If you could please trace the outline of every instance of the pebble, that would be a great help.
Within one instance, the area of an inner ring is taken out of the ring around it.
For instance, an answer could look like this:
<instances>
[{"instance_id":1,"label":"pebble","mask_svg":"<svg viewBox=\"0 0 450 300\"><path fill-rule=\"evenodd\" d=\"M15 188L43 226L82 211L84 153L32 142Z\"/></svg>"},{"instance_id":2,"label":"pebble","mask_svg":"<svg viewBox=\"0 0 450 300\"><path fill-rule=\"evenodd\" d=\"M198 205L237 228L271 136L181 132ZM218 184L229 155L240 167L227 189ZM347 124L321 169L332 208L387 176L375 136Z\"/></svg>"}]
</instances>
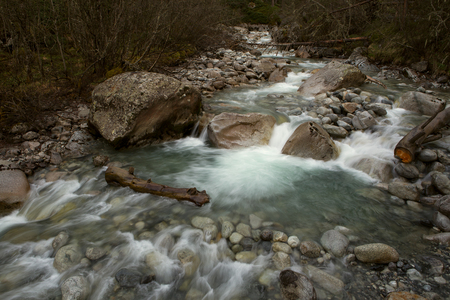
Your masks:
<instances>
[{"instance_id":1,"label":"pebble","mask_svg":"<svg viewBox=\"0 0 450 300\"><path fill-rule=\"evenodd\" d=\"M278 231L274 231L273 234L273 241L276 242L286 242L288 241L288 237L284 232Z\"/></svg>"},{"instance_id":2,"label":"pebble","mask_svg":"<svg viewBox=\"0 0 450 300\"><path fill-rule=\"evenodd\" d=\"M234 225L229 221L225 221L222 223L222 227L221 234L222 232L222 237L226 239L229 238L235 229Z\"/></svg>"},{"instance_id":3,"label":"pebble","mask_svg":"<svg viewBox=\"0 0 450 300\"><path fill-rule=\"evenodd\" d=\"M229 239L232 244L239 244L239 243L244 237L243 235L237 232L233 232L230 237Z\"/></svg>"},{"instance_id":4,"label":"pebble","mask_svg":"<svg viewBox=\"0 0 450 300\"><path fill-rule=\"evenodd\" d=\"M407 270L407 275L410 280L422 280L423 278L422 274L418 271L416 269L412 268L412 269Z\"/></svg>"},{"instance_id":5,"label":"pebble","mask_svg":"<svg viewBox=\"0 0 450 300\"><path fill-rule=\"evenodd\" d=\"M251 227L248 225L243 223L239 223L236 227L236 232L237 232L246 237L252 237Z\"/></svg>"},{"instance_id":6,"label":"pebble","mask_svg":"<svg viewBox=\"0 0 450 300\"><path fill-rule=\"evenodd\" d=\"M300 241L298 237L296 236L290 236L288 239L288 244L291 248L295 248L299 247L300 243Z\"/></svg>"},{"instance_id":7,"label":"pebble","mask_svg":"<svg viewBox=\"0 0 450 300\"><path fill-rule=\"evenodd\" d=\"M275 252L283 252L287 254L291 254L292 253L292 249L288 244L280 242L276 242L272 244L272 250Z\"/></svg>"}]
</instances>

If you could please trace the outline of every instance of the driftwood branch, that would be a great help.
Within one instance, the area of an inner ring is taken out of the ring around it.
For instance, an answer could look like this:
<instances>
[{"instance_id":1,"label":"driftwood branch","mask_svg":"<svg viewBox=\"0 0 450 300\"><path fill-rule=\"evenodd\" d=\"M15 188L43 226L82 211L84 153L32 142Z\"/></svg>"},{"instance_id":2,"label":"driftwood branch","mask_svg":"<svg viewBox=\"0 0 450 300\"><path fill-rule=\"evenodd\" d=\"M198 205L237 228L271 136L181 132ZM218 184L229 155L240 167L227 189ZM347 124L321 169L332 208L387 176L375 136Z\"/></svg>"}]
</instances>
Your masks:
<instances>
[{"instance_id":1,"label":"driftwood branch","mask_svg":"<svg viewBox=\"0 0 450 300\"><path fill-rule=\"evenodd\" d=\"M366 81L371 82L377 84L381 86L385 89L387 89L386 85L384 84L380 81L367 75L366 76Z\"/></svg>"},{"instance_id":2,"label":"driftwood branch","mask_svg":"<svg viewBox=\"0 0 450 300\"><path fill-rule=\"evenodd\" d=\"M433 116L419 125L414 128L406 135L402 138L396 146L394 150L394 154L397 158L401 159L403 163L409 163L413 161L415 156L416 151L422 144L437 140L442 136L438 131L444 127L450 120L450 107L444 110L445 102L442 102L439 111Z\"/></svg>"},{"instance_id":3,"label":"driftwood branch","mask_svg":"<svg viewBox=\"0 0 450 300\"><path fill-rule=\"evenodd\" d=\"M133 174L134 169L130 168L130 171L125 170L120 168L111 166L106 170L105 179L109 185L127 187L129 187L135 191L142 193L149 193L157 195L176 199L180 201L188 201L193 203L198 206L202 206L211 200L205 191L199 191L195 188L175 188L151 182L151 179L146 180L135 177Z\"/></svg>"}]
</instances>

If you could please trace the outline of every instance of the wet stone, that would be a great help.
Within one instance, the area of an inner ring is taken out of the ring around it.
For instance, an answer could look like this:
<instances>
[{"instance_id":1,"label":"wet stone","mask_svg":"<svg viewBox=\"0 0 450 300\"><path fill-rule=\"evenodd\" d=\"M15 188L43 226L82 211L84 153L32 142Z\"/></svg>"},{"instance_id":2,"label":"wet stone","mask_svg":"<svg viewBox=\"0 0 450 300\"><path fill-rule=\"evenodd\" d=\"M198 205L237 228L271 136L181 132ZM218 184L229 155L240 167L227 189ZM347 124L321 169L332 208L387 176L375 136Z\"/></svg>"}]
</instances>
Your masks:
<instances>
[{"instance_id":1,"label":"wet stone","mask_svg":"<svg viewBox=\"0 0 450 300\"><path fill-rule=\"evenodd\" d=\"M278 270L282 270L291 266L291 261L289 255L283 252L276 252L273 256L272 258L274 265Z\"/></svg>"},{"instance_id":2,"label":"wet stone","mask_svg":"<svg viewBox=\"0 0 450 300\"><path fill-rule=\"evenodd\" d=\"M321 243L323 247L337 257L341 257L344 255L349 244L349 242L348 238L339 232L335 230L329 230L322 235L321 239Z\"/></svg>"},{"instance_id":3,"label":"wet stone","mask_svg":"<svg viewBox=\"0 0 450 300\"><path fill-rule=\"evenodd\" d=\"M235 229L234 225L230 222L229 221L225 221L222 223L222 227L221 234L222 232L222 237L226 239L229 238Z\"/></svg>"},{"instance_id":4,"label":"wet stone","mask_svg":"<svg viewBox=\"0 0 450 300\"><path fill-rule=\"evenodd\" d=\"M92 260L97 260L101 258L106 255L106 250L100 247L88 247L86 250L85 256L89 259Z\"/></svg>"},{"instance_id":5,"label":"wet stone","mask_svg":"<svg viewBox=\"0 0 450 300\"><path fill-rule=\"evenodd\" d=\"M238 253L243 251L244 250L242 246L239 244L235 244L237 245L233 245L231 249L233 253L237 254Z\"/></svg>"},{"instance_id":6,"label":"wet stone","mask_svg":"<svg viewBox=\"0 0 450 300\"><path fill-rule=\"evenodd\" d=\"M302 241L300 244L300 250L302 254L310 258L316 258L320 256L321 249L320 248L318 244L312 241Z\"/></svg>"},{"instance_id":7,"label":"wet stone","mask_svg":"<svg viewBox=\"0 0 450 300\"><path fill-rule=\"evenodd\" d=\"M60 248L56 254L53 264L54 267L61 273L72 267L76 265L81 261L82 256L81 249L77 246L79 245L67 245Z\"/></svg>"},{"instance_id":8,"label":"wet stone","mask_svg":"<svg viewBox=\"0 0 450 300\"><path fill-rule=\"evenodd\" d=\"M442 173L438 172L431 172L430 175L432 179L432 184L442 193L446 195L450 194L450 180L447 176Z\"/></svg>"},{"instance_id":9,"label":"wet stone","mask_svg":"<svg viewBox=\"0 0 450 300\"><path fill-rule=\"evenodd\" d=\"M419 170L413 165L412 164L398 163L395 167L395 172L396 170L397 174L405 178L410 179L415 179L419 177Z\"/></svg>"},{"instance_id":10,"label":"wet stone","mask_svg":"<svg viewBox=\"0 0 450 300\"><path fill-rule=\"evenodd\" d=\"M300 241L298 237L296 236L290 236L287 241L289 246L292 248L296 248L300 245Z\"/></svg>"},{"instance_id":11,"label":"wet stone","mask_svg":"<svg viewBox=\"0 0 450 300\"><path fill-rule=\"evenodd\" d=\"M287 242L288 238L288 237L284 232L278 231L274 231L273 234L273 241L276 242Z\"/></svg>"},{"instance_id":12,"label":"wet stone","mask_svg":"<svg viewBox=\"0 0 450 300\"><path fill-rule=\"evenodd\" d=\"M266 229L265 229L261 231L260 236L261 240L266 241L271 241L273 238L273 231Z\"/></svg>"},{"instance_id":13,"label":"wet stone","mask_svg":"<svg viewBox=\"0 0 450 300\"><path fill-rule=\"evenodd\" d=\"M438 161L445 165L450 165L450 158L444 151L440 150L436 150L436 153L438 157Z\"/></svg>"},{"instance_id":14,"label":"wet stone","mask_svg":"<svg viewBox=\"0 0 450 300\"><path fill-rule=\"evenodd\" d=\"M263 220L257 216L253 214L252 213L249 217L251 227L254 229L257 229L261 227L262 225Z\"/></svg>"},{"instance_id":15,"label":"wet stone","mask_svg":"<svg viewBox=\"0 0 450 300\"><path fill-rule=\"evenodd\" d=\"M408 270L407 271L407 275L409 279L414 281L415 280L422 280L423 278L422 274L417 270L413 268Z\"/></svg>"},{"instance_id":16,"label":"wet stone","mask_svg":"<svg viewBox=\"0 0 450 300\"><path fill-rule=\"evenodd\" d=\"M67 232L63 231L59 233L58 234L54 239L52 243L52 246L55 252L57 251L62 247L66 245L69 239L69 235Z\"/></svg>"},{"instance_id":17,"label":"wet stone","mask_svg":"<svg viewBox=\"0 0 450 300\"><path fill-rule=\"evenodd\" d=\"M425 162L432 162L437 160L438 158L438 156L436 152L430 149L425 149L421 151L417 157L420 161Z\"/></svg>"},{"instance_id":18,"label":"wet stone","mask_svg":"<svg viewBox=\"0 0 450 300\"><path fill-rule=\"evenodd\" d=\"M206 242L208 242L215 239L218 233L218 230L216 226L211 224L210 225L206 225L203 229L203 231L204 237Z\"/></svg>"},{"instance_id":19,"label":"wet stone","mask_svg":"<svg viewBox=\"0 0 450 300\"><path fill-rule=\"evenodd\" d=\"M252 230L252 237L255 242L257 242L261 240L260 238L261 230L257 229L258 230Z\"/></svg>"},{"instance_id":20,"label":"wet stone","mask_svg":"<svg viewBox=\"0 0 450 300\"><path fill-rule=\"evenodd\" d=\"M239 244L240 242L244 237L243 235L237 232L233 232L230 237L229 239L232 244Z\"/></svg>"},{"instance_id":21,"label":"wet stone","mask_svg":"<svg viewBox=\"0 0 450 300\"><path fill-rule=\"evenodd\" d=\"M312 283L306 276L291 270L283 270L279 276L281 288L281 292L284 299L289 300L295 300L299 299L306 300L313 300L317 299L316 293Z\"/></svg>"},{"instance_id":22,"label":"wet stone","mask_svg":"<svg viewBox=\"0 0 450 300\"><path fill-rule=\"evenodd\" d=\"M203 229L206 225L214 225L215 223L213 220L207 217L205 217L195 216L191 221L192 226L199 229Z\"/></svg>"},{"instance_id":23,"label":"wet stone","mask_svg":"<svg viewBox=\"0 0 450 300\"><path fill-rule=\"evenodd\" d=\"M239 223L236 227L236 231L245 237L252 237L251 228L249 225L243 223Z\"/></svg>"},{"instance_id":24,"label":"wet stone","mask_svg":"<svg viewBox=\"0 0 450 300\"><path fill-rule=\"evenodd\" d=\"M243 248L244 251L248 251L252 250L254 244L254 240L251 238L243 238L239 243Z\"/></svg>"},{"instance_id":25,"label":"wet stone","mask_svg":"<svg viewBox=\"0 0 450 300\"><path fill-rule=\"evenodd\" d=\"M255 260L257 256L255 252L249 251L244 251L237 253L235 258L236 258L237 261L245 263L250 263L254 260Z\"/></svg>"},{"instance_id":26,"label":"wet stone","mask_svg":"<svg viewBox=\"0 0 450 300\"><path fill-rule=\"evenodd\" d=\"M74 276L67 279L62 283L61 287L62 299L65 300L84 300L88 298L89 294L89 285L87 281L84 277L80 276Z\"/></svg>"},{"instance_id":27,"label":"wet stone","mask_svg":"<svg viewBox=\"0 0 450 300\"><path fill-rule=\"evenodd\" d=\"M280 242L276 242L272 244L272 250L275 252L283 252L287 254L291 254L292 253L292 249L288 244Z\"/></svg>"}]
</instances>

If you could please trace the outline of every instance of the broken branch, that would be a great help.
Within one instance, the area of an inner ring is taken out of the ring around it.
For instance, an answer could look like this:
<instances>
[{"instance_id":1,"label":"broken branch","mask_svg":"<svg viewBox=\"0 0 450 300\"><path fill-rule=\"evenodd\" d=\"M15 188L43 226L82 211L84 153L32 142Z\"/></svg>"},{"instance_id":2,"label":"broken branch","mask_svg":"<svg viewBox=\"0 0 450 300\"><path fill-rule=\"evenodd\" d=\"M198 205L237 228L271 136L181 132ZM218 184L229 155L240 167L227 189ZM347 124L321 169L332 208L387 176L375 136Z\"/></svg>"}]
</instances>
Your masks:
<instances>
[{"instance_id":1,"label":"broken branch","mask_svg":"<svg viewBox=\"0 0 450 300\"><path fill-rule=\"evenodd\" d=\"M446 103L442 100L441 106L439 110L436 114L425 121L411 130L408 134L403 137L396 146L394 150L394 154L397 158L401 159L403 163L409 163L413 161L416 150L424 143L434 141L440 138L442 136L437 132L444 127L450 120L450 108L444 109Z\"/></svg>"}]
</instances>

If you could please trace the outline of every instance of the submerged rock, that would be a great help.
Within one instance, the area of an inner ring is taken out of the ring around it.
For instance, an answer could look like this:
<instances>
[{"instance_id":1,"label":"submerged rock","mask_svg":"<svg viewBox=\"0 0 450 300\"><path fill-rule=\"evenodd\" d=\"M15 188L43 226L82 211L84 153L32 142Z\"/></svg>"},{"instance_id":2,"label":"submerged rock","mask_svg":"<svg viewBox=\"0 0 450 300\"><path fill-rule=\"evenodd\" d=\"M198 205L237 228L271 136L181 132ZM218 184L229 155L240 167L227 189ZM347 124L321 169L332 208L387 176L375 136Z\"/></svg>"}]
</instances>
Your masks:
<instances>
[{"instance_id":1,"label":"submerged rock","mask_svg":"<svg viewBox=\"0 0 450 300\"><path fill-rule=\"evenodd\" d=\"M299 299L304 300L313 300L317 299L316 293L312 283L307 277L299 273L295 272L291 270L283 270L279 275L281 290L284 299L289 300L295 300Z\"/></svg>"},{"instance_id":2,"label":"submerged rock","mask_svg":"<svg viewBox=\"0 0 450 300\"><path fill-rule=\"evenodd\" d=\"M53 264L54 267L61 273L74 266L78 264L81 260L83 256L81 250L78 245L67 245L60 248L56 254Z\"/></svg>"},{"instance_id":3,"label":"submerged rock","mask_svg":"<svg viewBox=\"0 0 450 300\"><path fill-rule=\"evenodd\" d=\"M186 85L175 79L161 74L148 72L128 72L113 77L98 85L92 93L92 103L89 118L90 125L94 128L110 143L117 148L130 146L138 144L160 142L180 138L189 133L198 121L201 110L201 94L195 89Z\"/></svg>"},{"instance_id":4,"label":"submerged rock","mask_svg":"<svg viewBox=\"0 0 450 300\"><path fill-rule=\"evenodd\" d=\"M423 239L430 241L435 242L442 244L449 245L450 243L450 232L443 232L445 233L441 233L429 235L425 235L424 234Z\"/></svg>"},{"instance_id":5,"label":"submerged rock","mask_svg":"<svg viewBox=\"0 0 450 300\"><path fill-rule=\"evenodd\" d=\"M58 234L54 239L52 243L52 248L54 249L54 253L55 253L62 247L66 245L69 239L69 234L65 231L63 231L59 233Z\"/></svg>"},{"instance_id":6,"label":"submerged rock","mask_svg":"<svg viewBox=\"0 0 450 300\"><path fill-rule=\"evenodd\" d=\"M344 291L344 282L339 279L331 275L320 269L310 265L307 265L306 269L311 280L325 290L335 295L341 295Z\"/></svg>"},{"instance_id":7,"label":"submerged rock","mask_svg":"<svg viewBox=\"0 0 450 300\"><path fill-rule=\"evenodd\" d=\"M409 200L417 201L419 198L419 193L415 185L409 183L397 181L392 181L394 182L389 183L388 189L389 193L402 199Z\"/></svg>"},{"instance_id":8,"label":"submerged rock","mask_svg":"<svg viewBox=\"0 0 450 300\"><path fill-rule=\"evenodd\" d=\"M74 276L67 279L62 283L61 287L62 299L65 300L84 300L88 298L89 294L89 286L88 282L84 277L80 276Z\"/></svg>"},{"instance_id":9,"label":"submerged rock","mask_svg":"<svg viewBox=\"0 0 450 300\"><path fill-rule=\"evenodd\" d=\"M261 145L267 145L271 137L273 127L276 122L275 118L269 115L265 115L258 113L241 114L233 113L221 113L221 114L213 118L208 127L208 136L214 146L228 149Z\"/></svg>"},{"instance_id":10,"label":"submerged rock","mask_svg":"<svg viewBox=\"0 0 450 300\"><path fill-rule=\"evenodd\" d=\"M298 90L300 94L306 97L310 97L322 93L330 91L335 91L341 88L354 87L360 86L366 79L366 77L359 69L352 65L343 63L333 60L303 83Z\"/></svg>"},{"instance_id":11,"label":"submerged rock","mask_svg":"<svg viewBox=\"0 0 450 300\"><path fill-rule=\"evenodd\" d=\"M273 255L272 260L276 269L281 270L282 270L291 266L291 262L290 257L289 255L283 252L277 252Z\"/></svg>"},{"instance_id":12,"label":"submerged rock","mask_svg":"<svg viewBox=\"0 0 450 300\"><path fill-rule=\"evenodd\" d=\"M115 278L120 286L121 287L130 288L135 287L140 284L142 276L142 274L137 271L131 270L124 268L122 269L121 269L115 274Z\"/></svg>"},{"instance_id":13,"label":"submerged rock","mask_svg":"<svg viewBox=\"0 0 450 300\"><path fill-rule=\"evenodd\" d=\"M255 252L249 251L243 251L238 253L237 253L235 257L237 261L245 263L251 263L257 256Z\"/></svg>"},{"instance_id":14,"label":"submerged rock","mask_svg":"<svg viewBox=\"0 0 450 300\"><path fill-rule=\"evenodd\" d=\"M338 158L339 150L335 143L332 140L330 136L321 126L314 122L305 122L299 126L289 138L282 150L283 154L291 155L306 158L310 158L327 161Z\"/></svg>"}]
</instances>

